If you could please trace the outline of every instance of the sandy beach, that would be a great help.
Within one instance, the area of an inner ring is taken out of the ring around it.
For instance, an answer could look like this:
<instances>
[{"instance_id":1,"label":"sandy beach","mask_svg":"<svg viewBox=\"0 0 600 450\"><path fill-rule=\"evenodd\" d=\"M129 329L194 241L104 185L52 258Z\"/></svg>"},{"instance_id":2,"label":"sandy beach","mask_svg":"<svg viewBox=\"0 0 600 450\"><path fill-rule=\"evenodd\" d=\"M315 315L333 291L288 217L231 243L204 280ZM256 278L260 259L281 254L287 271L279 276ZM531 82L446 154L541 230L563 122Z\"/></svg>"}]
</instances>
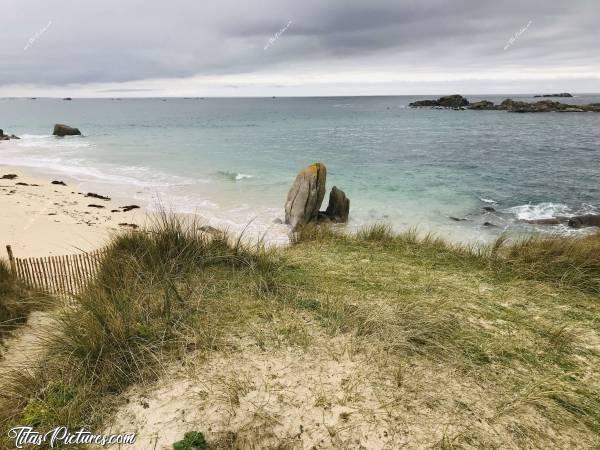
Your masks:
<instances>
[{"instance_id":1,"label":"sandy beach","mask_svg":"<svg viewBox=\"0 0 600 450\"><path fill-rule=\"evenodd\" d=\"M125 212L122 207L136 203L116 196L114 192L96 192L111 199L107 200L86 196L88 192L81 191L79 181L65 178L56 178L25 168L1 165L0 170L0 232L2 246L11 245L16 257L38 257L54 255L61 255L96 249L104 245L111 234L131 225L140 225L147 218L142 207ZM3 177L10 174L18 175L13 179ZM63 181L65 185L51 183L54 181Z\"/></svg>"}]
</instances>

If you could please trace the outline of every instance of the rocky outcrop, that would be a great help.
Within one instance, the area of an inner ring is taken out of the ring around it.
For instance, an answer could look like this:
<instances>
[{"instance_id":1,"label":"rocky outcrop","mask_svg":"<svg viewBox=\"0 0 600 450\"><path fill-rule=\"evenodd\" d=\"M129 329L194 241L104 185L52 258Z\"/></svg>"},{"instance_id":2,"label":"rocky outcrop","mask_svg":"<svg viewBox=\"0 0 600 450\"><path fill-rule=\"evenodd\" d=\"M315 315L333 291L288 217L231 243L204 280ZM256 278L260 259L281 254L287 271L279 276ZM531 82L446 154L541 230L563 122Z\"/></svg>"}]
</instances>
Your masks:
<instances>
[{"instance_id":1,"label":"rocky outcrop","mask_svg":"<svg viewBox=\"0 0 600 450\"><path fill-rule=\"evenodd\" d=\"M53 132L53 135L62 137L65 136L77 135L81 135L81 133L79 129L62 124L55 124Z\"/></svg>"},{"instance_id":2,"label":"rocky outcrop","mask_svg":"<svg viewBox=\"0 0 600 450\"><path fill-rule=\"evenodd\" d=\"M469 104L468 109L481 110L492 110L496 109L496 108L493 102L485 100Z\"/></svg>"},{"instance_id":3,"label":"rocky outcrop","mask_svg":"<svg viewBox=\"0 0 600 450\"><path fill-rule=\"evenodd\" d=\"M288 193L285 205L285 223L291 225L294 230L299 226L317 220L319 213L319 209L325 196L326 176L326 166L322 163L314 163L303 169L297 176L291 188Z\"/></svg>"},{"instance_id":4,"label":"rocky outcrop","mask_svg":"<svg viewBox=\"0 0 600 450\"><path fill-rule=\"evenodd\" d=\"M21 139L19 137L13 134L11 135L5 135L2 129L0 129L0 140Z\"/></svg>"},{"instance_id":5,"label":"rocky outcrop","mask_svg":"<svg viewBox=\"0 0 600 450\"><path fill-rule=\"evenodd\" d=\"M466 108L473 110L497 110L520 113L547 112L600 112L600 103L577 105L568 104L550 100L542 100L535 102L516 101L511 99L505 99L500 105L496 105L492 102L487 100L482 100L471 104L467 99L459 95L443 97L437 100L423 100L414 102L409 104L410 107L422 107L445 108L459 110ZM558 94L557 97L568 97L569 95Z\"/></svg>"},{"instance_id":6,"label":"rocky outcrop","mask_svg":"<svg viewBox=\"0 0 600 450\"><path fill-rule=\"evenodd\" d=\"M328 206L324 214L332 221L336 223L346 223L348 220L350 204L350 201L347 197L343 191L334 186L330 193Z\"/></svg>"},{"instance_id":7,"label":"rocky outcrop","mask_svg":"<svg viewBox=\"0 0 600 450\"><path fill-rule=\"evenodd\" d=\"M469 101L464 97L460 95L443 96L436 100L423 100L410 103L408 107L433 107L454 108L458 108L465 107L469 105Z\"/></svg>"},{"instance_id":8,"label":"rocky outcrop","mask_svg":"<svg viewBox=\"0 0 600 450\"><path fill-rule=\"evenodd\" d=\"M576 228L591 227L593 226L600 227L600 214L588 214L584 215L575 216L569 219L568 223L569 227Z\"/></svg>"},{"instance_id":9,"label":"rocky outcrop","mask_svg":"<svg viewBox=\"0 0 600 450\"><path fill-rule=\"evenodd\" d=\"M534 95L534 98L543 97L573 97L573 95L569 93L557 93L553 94L550 94Z\"/></svg>"}]
</instances>

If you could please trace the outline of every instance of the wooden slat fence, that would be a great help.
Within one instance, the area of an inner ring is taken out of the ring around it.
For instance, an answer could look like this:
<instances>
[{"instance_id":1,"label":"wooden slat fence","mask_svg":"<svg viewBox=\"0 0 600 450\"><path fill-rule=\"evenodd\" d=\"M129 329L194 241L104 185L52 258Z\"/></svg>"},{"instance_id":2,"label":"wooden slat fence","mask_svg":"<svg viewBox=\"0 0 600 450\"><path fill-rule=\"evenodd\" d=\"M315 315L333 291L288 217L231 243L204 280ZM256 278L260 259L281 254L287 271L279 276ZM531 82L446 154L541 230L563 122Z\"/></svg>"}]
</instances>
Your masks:
<instances>
[{"instance_id":1,"label":"wooden slat fence","mask_svg":"<svg viewBox=\"0 0 600 450\"><path fill-rule=\"evenodd\" d=\"M11 246L7 246L10 267L13 274L19 281L32 288L60 297L71 297L79 292L96 276L102 259L106 253L105 249L96 250L91 252L76 254L35 258L15 258L12 251Z\"/></svg>"}]
</instances>

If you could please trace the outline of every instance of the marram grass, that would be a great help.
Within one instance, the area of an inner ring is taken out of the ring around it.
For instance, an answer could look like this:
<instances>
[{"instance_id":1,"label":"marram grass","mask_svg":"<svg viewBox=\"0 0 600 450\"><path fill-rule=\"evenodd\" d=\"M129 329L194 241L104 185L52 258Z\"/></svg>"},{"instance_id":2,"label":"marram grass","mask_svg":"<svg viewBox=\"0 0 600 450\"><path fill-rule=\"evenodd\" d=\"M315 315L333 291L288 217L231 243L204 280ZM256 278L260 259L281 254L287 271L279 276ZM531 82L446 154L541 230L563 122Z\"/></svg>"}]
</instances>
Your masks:
<instances>
[{"instance_id":1,"label":"marram grass","mask_svg":"<svg viewBox=\"0 0 600 450\"><path fill-rule=\"evenodd\" d=\"M297 231L290 248L272 249L221 233L205 233L199 223L164 213L144 232L125 232L114 238L97 280L80 295L75 308L62 311L49 339L43 371L36 368L3 375L0 408L2 433L13 424L31 424L43 429L59 425L100 429L122 401L122 394L132 385L156 381L164 367L195 353L208 358L216 351L230 348L229 336L247 334L264 350L283 341L307 349L316 328L330 337L351 336L356 352L381 355L373 370L394 372L398 386L409 369L436 366L440 371L485 388L485 426L474 417L461 424L465 432L443 437L438 447L455 448L483 445L546 448L558 445L556 435L576 436L584 446L597 445L600 432L600 381L594 368L600 365L599 333L600 235L574 239L538 237L511 243L504 237L488 248L470 248L451 244L431 235L421 236L415 230L397 235L384 225L370 226L350 236L325 227L306 227ZM424 387L414 394L438 408L448 407ZM489 426L502 430L501 438L488 435ZM510 424L520 420L523 425L515 432ZM308 317L302 323L289 317ZM277 341L269 338L275 329Z\"/></svg>"}]
</instances>

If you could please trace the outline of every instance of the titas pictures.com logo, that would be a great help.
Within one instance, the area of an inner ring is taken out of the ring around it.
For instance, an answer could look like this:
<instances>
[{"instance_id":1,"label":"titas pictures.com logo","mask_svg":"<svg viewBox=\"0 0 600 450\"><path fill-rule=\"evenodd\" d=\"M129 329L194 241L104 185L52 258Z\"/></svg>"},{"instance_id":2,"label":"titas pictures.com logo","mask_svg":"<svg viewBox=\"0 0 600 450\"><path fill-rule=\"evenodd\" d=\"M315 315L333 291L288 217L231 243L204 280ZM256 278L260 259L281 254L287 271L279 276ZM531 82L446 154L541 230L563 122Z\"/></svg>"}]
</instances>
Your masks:
<instances>
[{"instance_id":1,"label":"titas pictures.com logo","mask_svg":"<svg viewBox=\"0 0 600 450\"><path fill-rule=\"evenodd\" d=\"M92 444L101 446L116 445L130 445L136 442L136 433L128 433L108 435L99 434L95 434L83 428L77 431L71 432L67 427L61 426L50 430L44 433L36 432L33 427L25 426L17 426L8 431L8 436L14 443L15 448L21 449L27 446L39 446L46 444L51 448L68 445L73 445Z\"/></svg>"}]
</instances>

